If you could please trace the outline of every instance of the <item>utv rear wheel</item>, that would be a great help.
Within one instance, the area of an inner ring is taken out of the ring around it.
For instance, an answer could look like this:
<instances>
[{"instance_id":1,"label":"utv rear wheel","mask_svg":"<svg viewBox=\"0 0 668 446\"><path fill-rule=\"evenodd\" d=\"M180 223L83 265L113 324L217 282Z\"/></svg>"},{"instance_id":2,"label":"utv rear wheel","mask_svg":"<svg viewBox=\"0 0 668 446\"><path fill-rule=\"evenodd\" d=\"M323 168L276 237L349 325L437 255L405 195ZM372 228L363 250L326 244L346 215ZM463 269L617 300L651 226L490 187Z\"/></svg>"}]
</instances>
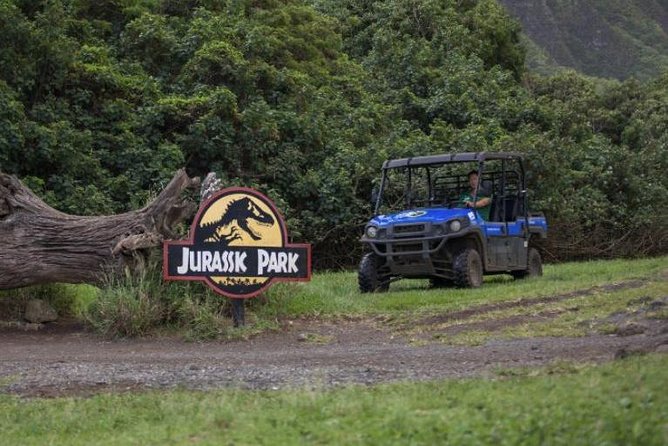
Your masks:
<instances>
[{"instance_id":1,"label":"utv rear wheel","mask_svg":"<svg viewBox=\"0 0 668 446\"><path fill-rule=\"evenodd\" d=\"M386 292L389 288L389 276L380 274L379 271L380 258L373 253L366 253L363 257L360 263L358 273L358 280L360 292L364 293L375 292Z\"/></svg>"},{"instance_id":2,"label":"utv rear wheel","mask_svg":"<svg viewBox=\"0 0 668 446\"><path fill-rule=\"evenodd\" d=\"M514 271L511 273L515 279L520 279L528 277L538 277L543 275L542 266L542 260L540 254L536 248L530 248L528 254L527 270Z\"/></svg>"},{"instance_id":3,"label":"utv rear wheel","mask_svg":"<svg viewBox=\"0 0 668 446\"><path fill-rule=\"evenodd\" d=\"M481 258L477 250L470 248L466 248L455 255L453 266L455 277L455 283L458 287L475 288L480 287L482 283L483 271Z\"/></svg>"}]
</instances>

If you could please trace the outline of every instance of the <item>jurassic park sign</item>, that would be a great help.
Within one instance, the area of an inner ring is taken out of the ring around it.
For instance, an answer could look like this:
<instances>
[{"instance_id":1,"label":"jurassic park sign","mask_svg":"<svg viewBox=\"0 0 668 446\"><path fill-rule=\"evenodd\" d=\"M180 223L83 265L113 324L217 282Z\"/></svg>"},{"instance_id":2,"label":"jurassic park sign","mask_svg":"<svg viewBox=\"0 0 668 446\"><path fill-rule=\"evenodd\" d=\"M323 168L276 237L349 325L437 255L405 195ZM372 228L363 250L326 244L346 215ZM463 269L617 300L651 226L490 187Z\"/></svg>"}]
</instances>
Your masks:
<instances>
[{"instance_id":1,"label":"jurassic park sign","mask_svg":"<svg viewBox=\"0 0 668 446\"><path fill-rule=\"evenodd\" d=\"M283 218L272 201L258 191L248 188L235 187L222 190L213 195L202 204L191 226L188 240L165 241L163 248L163 277L167 280L188 280L203 281L216 292L231 298L248 298L256 296L277 281L309 281L311 276L311 246L307 244L289 244L286 226Z\"/></svg>"}]
</instances>

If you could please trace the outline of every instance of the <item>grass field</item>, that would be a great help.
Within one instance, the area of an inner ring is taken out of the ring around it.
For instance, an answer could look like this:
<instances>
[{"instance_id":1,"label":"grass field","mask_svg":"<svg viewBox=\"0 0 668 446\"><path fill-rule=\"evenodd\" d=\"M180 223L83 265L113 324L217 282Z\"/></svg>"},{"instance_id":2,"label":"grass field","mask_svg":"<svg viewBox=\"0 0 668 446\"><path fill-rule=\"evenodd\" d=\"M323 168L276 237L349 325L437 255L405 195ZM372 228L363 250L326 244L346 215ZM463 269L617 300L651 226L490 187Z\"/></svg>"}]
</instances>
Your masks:
<instances>
[{"instance_id":1,"label":"grass field","mask_svg":"<svg viewBox=\"0 0 668 446\"><path fill-rule=\"evenodd\" d=\"M536 298L635 279L655 279L668 269L668 256L650 259L580 262L544 266L544 277L535 279L515 280L506 275L486 277L482 287L474 290L453 288L429 289L427 280L405 280L392 283L388 293L360 294L357 287L356 273L332 273L316 274L309 284L279 284L269 291L268 303L257 310L270 314L293 317L308 316L371 315L404 312L427 314L434 311L457 310L474 305L524 298Z\"/></svg>"},{"instance_id":2,"label":"grass field","mask_svg":"<svg viewBox=\"0 0 668 446\"><path fill-rule=\"evenodd\" d=\"M99 395L88 398L25 399L0 393L0 445L87 444L212 444L408 444L503 445L507 444L622 445L668 445L668 354L636 355L604 365L558 362L541 369L499 369L482 378L331 388L294 389L273 391L221 390L209 392L173 391ZM249 303L248 320L257 327L238 332L246 335L279 325L279 321L294 318L333 320L342 317L373 319L391 329L434 342L477 344L493 337L574 336L609 330L604 321L612 314L635 312L646 303L668 297L668 256L655 259L607 261L546 265L543 278L516 281L503 276L489 278L480 290L429 289L427 281L405 281L392 284L390 293L362 295L357 290L355 273L319 273L307 284L279 284L268 295ZM553 312L559 316L494 332L471 332L451 337L431 336L460 323ZM415 322L480 306L491 308L462 321L455 319L429 326ZM523 304L496 308L496 304L521 300ZM665 308L649 316L668 319ZM556 301L539 301L552 296L564 296Z\"/></svg>"},{"instance_id":3,"label":"grass field","mask_svg":"<svg viewBox=\"0 0 668 446\"><path fill-rule=\"evenodd\" d=\"M118 445L141 444L170 445L338 444L415 445L451 444L456 445L664 445L668 443L668 355L654 355L625 359L601 366L591 366L562 363L540 370L500 371L490 378L354 387L331 390L300 389L276 391L224 390L204 393L183 391L101 395L86 399L64 398L49 400L26 400L0 394L0 445Z\"/></svg>"},{"instance_id":4,"label":"grass field","mask_svg":"<svg viewBox=\"0 0 668 446\"><path fill-rule=\"evenodd\" d=\"M544 276L536 279L515 280L506 275L486 277L482 287L474 290L452 288L430 289L427 280L406 280L393 283L388 293L359 294L354 273L329 273L316 275L311 283L303 284L280 284L273 288L264 302L251 302L250 321L256 321L264 328L278 325L277 320L304 317L326 319L345 317L373 318L409 337L425 339L420 321L431 316L498 304L521 301L525 303L512 308L486 312L466 319L466 323L506 317L551 314L549 320L533 323L528 322L499 331L489 332L468 332L455 336L433 335L442 342L461 344L478 344L492 337L581 336L593 331L604 332L613 328L605 325L605 319L616 312L635 312L648 302L668 296L668 256L650 259L582 262L544 266ZM453 320L439 326L430 326L427 330L446 329L464 321ZM556 301L537 304L532 303L549 297L558 297ZM668 315L661 313L652 316L666 319Z\"/></svg>"},{"instance_id":5,"label":"grass field","mask_svg":"<svg viewBox=\"0 0 668 446\"><path fill-rule=\"evenodd\" d=\"M336 319L342 317L378 319L404 333L416 321L431 315L520 300L529 302L551 296L582 293L587 294L562 301L539 305L520 305L511 310L489 312L469 321L551 312L562 313L548 323L522 325L505 331L504 337L582 335L588 332L587 322L620 311L638 309L642 300L662 298L668 294L668 256L647 259L581 262L544 266L544 277L516 281L507 275L486 277L483 286L477 289L442 288L430 290L428 280L404 280L392 283L388 293L362 294L358 291L356 272L316 273L310 283L277 283L264 296L248 301L247 306L247 328L233 329L228 317L217 312L224 299L212 293L199 283L162 283L159 277L137 283L117 285L100 293L90 286L56 285L20 290L18 297L11 293L0 293L0 315L18 316L18 304L36 292L38 297L46 296L59 309L83 317L92 302L97 309L96 318L88 317L94 327L107 336L118 337L177 332L187 339L242 338L280 327L283 321L296 318ZM452 343L477 344L489 338L489 333L468 333L464 336L447 336L439 339ZM420 326L415 326L415 334L419 334ZM596 330L606 330L604 326L596 326ZM9 309L2 307L3 301Z\"/></svg>"}]
</instances>

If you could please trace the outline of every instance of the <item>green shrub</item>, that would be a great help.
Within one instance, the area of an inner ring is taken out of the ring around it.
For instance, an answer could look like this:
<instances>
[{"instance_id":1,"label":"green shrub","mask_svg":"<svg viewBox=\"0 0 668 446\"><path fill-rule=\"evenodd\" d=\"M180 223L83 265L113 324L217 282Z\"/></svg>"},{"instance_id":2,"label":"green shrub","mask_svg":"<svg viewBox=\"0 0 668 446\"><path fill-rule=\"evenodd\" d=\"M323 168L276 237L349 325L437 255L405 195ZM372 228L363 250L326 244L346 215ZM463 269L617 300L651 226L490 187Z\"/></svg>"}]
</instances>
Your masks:
<instances>
[{"instance_id":1,"label":"green shrub","mask_svg":"<svg viewBox=\"0 0 668 446\"><path fill-rule=\"evenodd\" d=\"M129 337L145 335L151 330L162 324L165 319L167 309L159 294L159 284L153 283L151 276L145 274L138 277L129 276L124 279L110 279L102 288L97 298L88 308L85 314L86 319L96 331L111 337Z\"/></svg>"},{"instance_id":2,"label":"green shrub","mask_svg":"<svg viewBox=\"0 0 668 446\"><path fill-rule=\"evenodd\" d=\"M192 296L187 296L181 300L177 307L177 317L178 323L184 330L184 338L192 340L215 339L223 335L233 326L230 318L227 314L227 301L219 297L211 296L202 300Z\"/></svg>"},{"instance_id":3,"label":"green shrub","mask_svg":"<svg viewBox=\"0 0 668 446\"><path fill-rule=\"evenodd\" d=\"M231 326L226 314L227 300L215 295L198 283L170 282L163 281L159 266L152 266L142 273L119 278L110 277L100 291L98 296L88 307L85 313L85 319L95 331L109 337L131 337L151 335L166 329L176 331L188 339L212 339L224 335Z\"/></svg>"},{"instance_id":4,"label":"green shrub","mask_svg":"<svg viewBox=\"0 0 668 446\"><path fill-rule=\"evenodd\" d=\"M97 290L94 286L84 285L65 284L55 283L35 286L4 291L0 292L0 320L22 320L26 303L31 299L40 299L49 303L56 311L60 317L79 316L83 313L85 307L93 300Z\"/></svg>"}]
</instances>

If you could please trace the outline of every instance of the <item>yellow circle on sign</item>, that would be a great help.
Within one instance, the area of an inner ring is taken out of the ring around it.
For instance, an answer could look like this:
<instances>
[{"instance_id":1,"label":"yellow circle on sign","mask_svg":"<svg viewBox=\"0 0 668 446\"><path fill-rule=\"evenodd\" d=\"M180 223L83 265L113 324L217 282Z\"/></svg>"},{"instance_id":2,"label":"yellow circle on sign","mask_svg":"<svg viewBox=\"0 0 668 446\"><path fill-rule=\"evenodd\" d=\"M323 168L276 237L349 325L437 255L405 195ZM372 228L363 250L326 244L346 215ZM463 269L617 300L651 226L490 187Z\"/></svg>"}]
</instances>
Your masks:
<instances>
[{"instance_id":1,"label":"yellow circle on sign","mask_svg":"<svg viewBox=\"0 0 668 446\"><path fill-rule=\"evenodd\" d=\"M215 232L216 241L221 241L231 247L235 246L244 247L248 246L279 247L283 246L283 240L279 218L267 204L257 198L245 193L234 193L220 198L207 209L200 220L199 227L215 224L219 227ZM246 285L262 284L269 280L268 278L246 277L222 277L218 276L209 278L222 285L233 285L242 283Z\"/></svg>"},{"instance_id":2,"label":"yellow circle on sign","mask_svg":"<svg viewBox=\"0 0 668 446\"><path fill-rule=\"evenodd\" d=\"M228 246L248 246L281 247L283 243L279 218L270 207L259 199L245 193L235 193L223 197L211 205L205 212L200 221L200 226L212 224L218 224L219 228L216 232L217 237L226 242ZM267 216L271 216L273 223L267 222Z\"/></svg>"}]
</instances>

